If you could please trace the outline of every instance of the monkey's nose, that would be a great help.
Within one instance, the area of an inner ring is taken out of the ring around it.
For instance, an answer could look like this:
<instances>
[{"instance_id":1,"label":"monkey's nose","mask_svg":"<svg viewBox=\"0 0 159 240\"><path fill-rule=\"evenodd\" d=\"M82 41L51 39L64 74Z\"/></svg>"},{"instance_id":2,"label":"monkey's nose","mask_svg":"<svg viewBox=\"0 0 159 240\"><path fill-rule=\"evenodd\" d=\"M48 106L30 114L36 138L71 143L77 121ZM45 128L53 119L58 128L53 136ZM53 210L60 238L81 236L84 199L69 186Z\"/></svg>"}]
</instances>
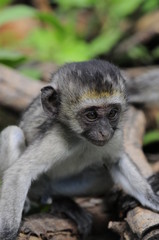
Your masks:
<instances>
[{"instance_id":1,"label":"monkey's nose","mask_svg":"<svg viewBox=\"0 0 159 240\"><path fill-rule=\"evenodd\" d=\"M109 139L111 134L109 133L111 132L105 131L99 131L99 140L103 140L101 141L106 140L108 140Z\"/></svg>"}]
</instances>

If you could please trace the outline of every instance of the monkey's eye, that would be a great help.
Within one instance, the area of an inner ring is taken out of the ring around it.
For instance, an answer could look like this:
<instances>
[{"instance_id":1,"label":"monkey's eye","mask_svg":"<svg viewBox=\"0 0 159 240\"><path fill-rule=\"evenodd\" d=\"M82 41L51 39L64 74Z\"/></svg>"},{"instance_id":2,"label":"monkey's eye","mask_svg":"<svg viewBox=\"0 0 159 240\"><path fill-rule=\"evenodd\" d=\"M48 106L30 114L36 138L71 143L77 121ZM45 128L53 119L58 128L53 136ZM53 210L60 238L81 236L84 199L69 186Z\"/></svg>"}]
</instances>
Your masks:
<instances>
[{"instance_id":1,"label":"monkey's eye","mask_svg":"<svg viewBox=\"0 0 159 240\"><path fill-rule=\"evenodd\" d=\"M116 120L116 119L118 115L118 109L116 108L112 108L114 109L111 109L108 115L108 118L111 120Z\"/></svg>"},{"instance_id":2,"label":"monkey's eye","mask_svg":"<svg viewBox=\"0 0 159 240\"><path fill-rule=\"evenodd\" d=\"M96 111L95 110L91 110L93 111L90 111L85 114L86 118L90 121L95 121L97 119L98 115Z\"/></svg>"}]
</instances>

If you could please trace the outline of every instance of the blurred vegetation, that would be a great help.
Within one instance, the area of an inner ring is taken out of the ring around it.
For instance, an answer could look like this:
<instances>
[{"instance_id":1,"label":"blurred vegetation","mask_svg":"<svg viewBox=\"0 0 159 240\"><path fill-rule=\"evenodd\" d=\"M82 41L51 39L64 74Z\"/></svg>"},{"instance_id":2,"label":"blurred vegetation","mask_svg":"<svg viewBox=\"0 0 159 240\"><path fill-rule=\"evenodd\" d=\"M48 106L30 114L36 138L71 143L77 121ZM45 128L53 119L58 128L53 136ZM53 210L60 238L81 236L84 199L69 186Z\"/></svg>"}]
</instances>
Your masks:
<instances>
[{"instance_id":1,"label":"blurred vegetation","mask_svg":"<svg viewBox=\"0 0 159 240\"><path fill-rule=\"evenodd\" d=\"M151 131L147 133L146 133L144 137L144 143L143 141L144 145L150 144L152 142L159 141L159 131Z\"/></svg>"},{"instance_id":2,"label":"blurred vegetation","mask_svg":"<svg viewBox=\"0 0 159 240\"><path fill-rule=\"evenodd\" d=\"M138 40L137 44L131 44L128 48L124 41L137 32L137 23L142 17L154 12L158 12L159 0L135 0L131 1L123 0L63 0L23 1L1 0L0 5L0 61L11 66L17 66L25 61L35 60L42 61L53 61L59 64L70 61L76 61L87 60L93 58L105 58L113 60L120 65L127 66L142 64L149 64L154 62L159 59L159 45L153 48ZM124 43L125 51L122 49Z\"/></svg>"},{"instance_id":3,"label":"blurred vegetation","mask_svg":"<svg viewBox=\"0 0 159 240\"><path fill-rule=\"evenodd\" d=\"M143 139L143 144L145 147L156 142L157 143L159 143L159 112L156 117L156 125L155 129L152 129L146 132ZM158 149L157 150L158 152Z\"/></svg>"}]
</instances>

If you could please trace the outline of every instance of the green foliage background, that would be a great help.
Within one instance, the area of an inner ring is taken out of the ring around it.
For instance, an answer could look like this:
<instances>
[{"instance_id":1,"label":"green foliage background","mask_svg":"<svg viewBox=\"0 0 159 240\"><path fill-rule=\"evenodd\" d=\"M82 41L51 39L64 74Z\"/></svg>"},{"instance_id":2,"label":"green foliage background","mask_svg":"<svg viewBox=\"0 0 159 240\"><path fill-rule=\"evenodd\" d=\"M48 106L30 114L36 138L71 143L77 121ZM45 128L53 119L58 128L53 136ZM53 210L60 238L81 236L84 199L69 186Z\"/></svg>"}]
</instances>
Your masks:
<instances>
[{"instance_id":1,"label":"green foliage background","mask_svg":"<svg viewBox=\"0 0 159 240\"><path fill-rule=\"evenodd\" d=\"M10 65L17 65L22 61L30 59L44 61L53 61L59 64L70 61L80 61L98 57L102 55L106 56L110 54L113 48L115 48L121 40L130 34L129 29L123 28L124 24L128 25L136 19L148 12L155 11L159 5L159 0L153 0L149 1L145 0L135 0L131 1L123 0L58 0L50 1L50 2L58 5L50 12L42 12L30 6L17 4L11 6L12 0L1 0L0 5L0 26L8 22L23 19L28 17L37 19L41 24L30 33L24 40L17 43L17 40L13 39L9 45L4 47L0 40L0 61ZM91 18L88 20L83 32L79 32L77 28L79 15L83 11L91 11ZM128 57L134 59L144 57L148 55L144 47L139 46L127 52ZM29 54L25 51L21 51L21 49L30 49Z\"/></svg>"}]
</instances>

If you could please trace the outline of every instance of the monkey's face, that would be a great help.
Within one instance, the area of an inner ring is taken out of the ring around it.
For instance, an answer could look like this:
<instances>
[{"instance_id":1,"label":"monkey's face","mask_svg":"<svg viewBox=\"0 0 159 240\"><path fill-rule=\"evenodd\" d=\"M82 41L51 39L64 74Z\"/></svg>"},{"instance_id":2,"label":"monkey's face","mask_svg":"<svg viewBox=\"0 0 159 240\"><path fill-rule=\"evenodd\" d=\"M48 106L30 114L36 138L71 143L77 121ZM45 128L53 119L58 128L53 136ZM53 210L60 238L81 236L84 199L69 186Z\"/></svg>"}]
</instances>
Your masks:
<instances>
[{"instance_id":1,"label":"monkey's face","mask_svg":"<svg viewBox=\"0 0 159 240\"><path fill-rule=\"evenodd\" d=\"M51 86L47 86L42 89L42 104L45 111L51 119L56 119L60 122L64 124L64 126L72 130L72 131L77 137L84 138L94 144L98 146L103 146L112 138L114 134L117 129L121 129L121 123L123 118L123 114L127 106L125 96L122 92L118 92L115 90L110 93L105 91L100 93L93 91L86 91L78 97L78 101L74 102L68 101L68 95L63 99L59 102L57 92Z\"/></svg>"},{"instance_id":2,"label":"monkey's face","mask_svg":"<svg viewBox=\"0 0 159 240\"><path fill-rule=\"evenodd\" d=\"M82 129L81 135L87 139L89 141L94 144L98 146L102 146L106 144L112 137L115 131L118 127L118 123L120 118L121 109L121 105L116 103L117 104L111 104L103 106L91 106L87 108L82 109L77 115L77 118L80 125Z\"/></svg>"},{"instance_id":3,"label":"monkey's face","mask_svg":"<svg viewBox=\"0 0 159 240\"><path fill-rule=\"evenodd\" d=\"M50 86L47 86L42 89L41 101L44 110L51 119L56 120L78 137L83 138L98 146L102 146L108 142L113 136L116 130L121 127L120 123L123 118L123 112L125 111L127 99L126 98L126 92L124 79L118 68L108 62L96 60L95 61L72 63L63 67L54 75Z\"/></svg>"}]
</instances>

